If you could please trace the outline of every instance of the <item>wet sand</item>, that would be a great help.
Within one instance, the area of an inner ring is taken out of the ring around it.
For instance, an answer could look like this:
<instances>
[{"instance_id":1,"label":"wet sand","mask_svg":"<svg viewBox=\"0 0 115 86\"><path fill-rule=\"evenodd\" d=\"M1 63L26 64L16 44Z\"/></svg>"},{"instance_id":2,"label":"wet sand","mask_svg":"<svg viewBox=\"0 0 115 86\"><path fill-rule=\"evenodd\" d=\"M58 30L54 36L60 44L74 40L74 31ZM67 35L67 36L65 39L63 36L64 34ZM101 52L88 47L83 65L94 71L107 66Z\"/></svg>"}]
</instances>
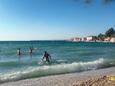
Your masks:
<instances>
[{"instance_id":1,"label":"wet sand","mask_svg":"<svg viewBox=\"0 0 115 86\"><path fill-rule=\"evenodd\" d=\"M21 80L20 81L8 82L0 84L0 86L115 86L115 80L110 80L111 75L112 76L115 76L115 67L111 67L111 68L102 69L98 70L87 71L78 73L72 73L68 74L54 75L48 76L35 78L31 79Z\"/></svg>"}]
</instances>

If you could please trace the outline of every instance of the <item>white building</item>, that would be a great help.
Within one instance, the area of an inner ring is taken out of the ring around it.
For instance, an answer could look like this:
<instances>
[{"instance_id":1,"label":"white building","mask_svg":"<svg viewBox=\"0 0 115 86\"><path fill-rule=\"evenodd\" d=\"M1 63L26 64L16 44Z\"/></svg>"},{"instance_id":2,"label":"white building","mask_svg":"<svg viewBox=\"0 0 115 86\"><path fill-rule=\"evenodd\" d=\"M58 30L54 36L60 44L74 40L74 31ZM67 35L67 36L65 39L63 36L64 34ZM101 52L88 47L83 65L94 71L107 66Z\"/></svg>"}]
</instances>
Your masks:
<instances>
[{"instance_id":1,"label":"white building","mask_svg":"<svg viewBox=\"0 0 115 86\"><path fill-rule=\"evenodd\" d=\"M82 37L81 40L82 41L86 41L88 39L86 37Z\"/></svg>"},{"instance_id":2,"label":"white building","mask_svg":"<svg viewBox=\"0 0 115 86\"><path fill-rule=\"evenodd\" d=\"M115 37L112 37L110 40L110 42L114 42L115 44Z\"/></svg>"},{"instance_id":3,"label":"white building","mask_svg":"<svg viewBox=\"0 0 115 86\"><path fill-rule=\"evenodd\" d=\"M86 41L96 41L95 37L93 36L88 36L87 38L86 36Z\"/></svg>"},{"instance_id":4,"label":"white building","mask_svg":"<svg viewBox=\"0 0 115 86\"><path fill-rule=\"evenodd\" d=\"M73 37L73 41L77 42L81 41L81 38L79 38L75 37L74 39Z\"/></svg>"},{"instance_id":5,"label":"white building","mask_svg":"<svg viewBox=\"0 0 115 86\"><path fill-rule=\"evenodd\" d=\"M109 37L108 37L104 39L104 42L110 42L111 38Z\"/></svg>"}]
</instances>

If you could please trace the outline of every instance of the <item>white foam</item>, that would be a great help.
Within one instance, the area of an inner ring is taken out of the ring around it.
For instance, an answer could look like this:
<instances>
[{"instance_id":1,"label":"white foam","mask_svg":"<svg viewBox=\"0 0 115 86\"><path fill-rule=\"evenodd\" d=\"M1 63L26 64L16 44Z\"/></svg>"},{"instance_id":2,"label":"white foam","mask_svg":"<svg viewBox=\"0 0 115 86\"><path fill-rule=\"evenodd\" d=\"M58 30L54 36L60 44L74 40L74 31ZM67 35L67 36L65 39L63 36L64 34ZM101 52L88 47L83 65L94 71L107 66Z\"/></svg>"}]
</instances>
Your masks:
<instances>
[{"instance_id":1,"label":"white foam","mask_svg":"<svg viewBox=\"0 0 115 86\"><path fill-rule=\"evenodd\" d=\"M16 71L6 74L2 75L1 73L0 78L0 82L13 80L17 80L25 78L28 78L40 76L52 74L65 73L70 72L83 71L93 69L97 69L100 65L104 64L104 59L102 58L99 59L94 61L88 62L77 62L79 63L74 62L69 64L65 64L64 62L64 64L50 65L41 66L35 67L31 67L21 70L23 71L17 71L16 73Z\"/></svg>"}]
</instances>

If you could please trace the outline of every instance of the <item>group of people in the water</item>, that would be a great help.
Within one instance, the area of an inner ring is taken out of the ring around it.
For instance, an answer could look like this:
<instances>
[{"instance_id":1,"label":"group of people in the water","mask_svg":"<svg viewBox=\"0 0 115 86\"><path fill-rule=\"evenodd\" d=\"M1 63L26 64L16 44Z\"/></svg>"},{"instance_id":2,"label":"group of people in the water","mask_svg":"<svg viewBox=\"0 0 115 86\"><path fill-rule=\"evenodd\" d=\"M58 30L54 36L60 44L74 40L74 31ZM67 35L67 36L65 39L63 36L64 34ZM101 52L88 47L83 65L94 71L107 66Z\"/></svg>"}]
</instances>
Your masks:
<instances>
[{"instance_id":1,"label":"group of people in the water","mask_svg":"<svg viewBox=\"0 0 115 86\"><path fill-rule=\"evenodd\" d=\"M50 62L51 56L47 51L45 51L42 59L43 61L45 58L45 61ZM17 54L19 57L22 53L21 54L21 49L19 47L17 50ZM29 49L29 53L32 57L32 55L34 49L30 47Z\"/></svg>"},{"instance_id":2,"label":"group of people in the water","mask_svg":"<svg viewBox=\"0 0 115 86\"><path fill-rule=\"evenodd\" d=\"M19 47L17 50L17 54L19 57L22 53L21 54L21 49ZM33 52L33 48L30 47L29 49L29 53L31 56Z\"/></svg>"}]
</instances>

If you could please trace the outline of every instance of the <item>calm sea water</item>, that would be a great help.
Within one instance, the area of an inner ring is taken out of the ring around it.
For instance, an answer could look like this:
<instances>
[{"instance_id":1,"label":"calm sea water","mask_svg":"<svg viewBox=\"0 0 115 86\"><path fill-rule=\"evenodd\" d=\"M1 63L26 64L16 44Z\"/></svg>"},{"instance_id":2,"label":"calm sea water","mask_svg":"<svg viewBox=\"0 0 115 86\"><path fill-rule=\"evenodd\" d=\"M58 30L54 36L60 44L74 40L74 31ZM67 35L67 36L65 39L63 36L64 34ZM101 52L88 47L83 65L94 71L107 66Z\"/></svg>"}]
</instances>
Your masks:
<instances>
[{"instance_id":1,"label":"calm sea water","mask_svg":"<svg viewBox=\"0 0 115 86\"><path fill-rule=\"evenodd\" d=\"M0 42L0 82L4 82L9 81L18 80L30 78L43 76L55 74L69 73L72 72L78 72L97 69L110 67L115 66L115 44L109 43L87 43L79 42L79 43L60 41L20 41L14 42ZM51 64L46 64L40 63L42 57L44 53L44 51L47 51L52 57ZM21 52L22 54L20 57L16 55L16 52L17 48L21 48ZM33 47L34 48L32 57L29 55L28 50L29 52L29 47Z\"/></svg>"}]
</instances>

